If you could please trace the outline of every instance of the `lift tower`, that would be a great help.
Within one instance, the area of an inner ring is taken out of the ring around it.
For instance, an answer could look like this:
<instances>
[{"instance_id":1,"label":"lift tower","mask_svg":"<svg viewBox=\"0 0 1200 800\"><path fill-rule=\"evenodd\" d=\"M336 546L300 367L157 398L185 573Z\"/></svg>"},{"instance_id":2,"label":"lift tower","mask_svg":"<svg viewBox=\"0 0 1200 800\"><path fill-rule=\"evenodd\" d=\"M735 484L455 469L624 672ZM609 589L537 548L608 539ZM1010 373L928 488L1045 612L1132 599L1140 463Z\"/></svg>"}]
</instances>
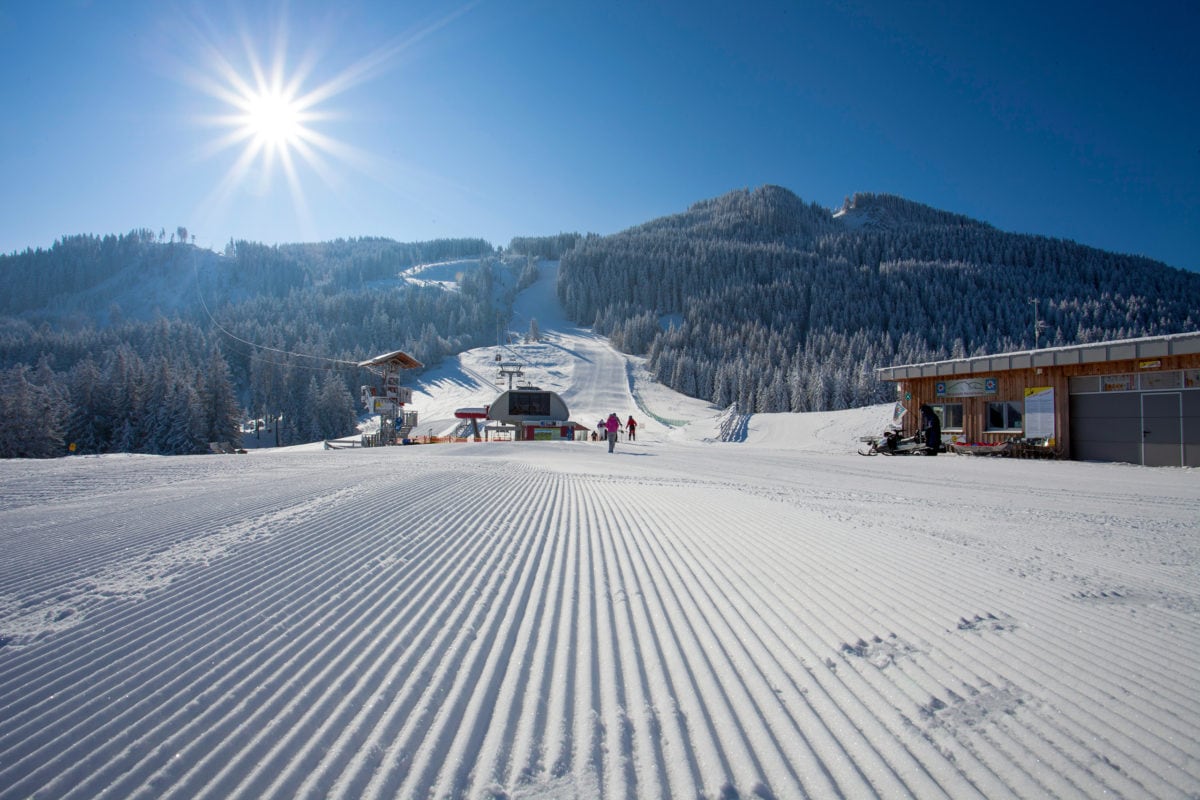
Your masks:
<instances>
[{"instance_id":1,"label":"lift tower","mask_svg":"<svg viewBox=\"0 0 1200 800\"><path fill-rule=\"evenodd\" d=\"M400 385L400 374L401 370L421 368L423 364L402 351L394 351L358 363L359 367L365 368L382 378L382 389L370 386L362 386L362 399L369 412L380 416L379 444L394 444L405 437L417 425L417 411L404 411L404 406L412 401L412 390Z\"/></svg>"}]
</instances>

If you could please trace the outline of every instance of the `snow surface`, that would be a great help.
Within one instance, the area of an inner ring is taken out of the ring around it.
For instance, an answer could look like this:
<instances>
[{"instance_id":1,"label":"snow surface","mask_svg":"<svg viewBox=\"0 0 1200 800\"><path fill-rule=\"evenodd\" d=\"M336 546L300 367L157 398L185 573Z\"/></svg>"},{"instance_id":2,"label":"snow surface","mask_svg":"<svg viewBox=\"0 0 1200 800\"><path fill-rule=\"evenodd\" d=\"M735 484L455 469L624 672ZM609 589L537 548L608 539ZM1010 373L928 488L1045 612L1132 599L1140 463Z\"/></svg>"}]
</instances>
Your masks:
<instances>
[{"instance_id":1,"label":"snow surface","mask_svg":"<svg viewBox=\"0 0 1200 800\"><path fill-rule=\"evenodd\" d=\"M959 456L860 458L857 437L883 429L889 407L820 414L733 416L649 382L640 364L558 315L549 271L522 296L514 331L536 318L547 339L501 353L529 365L525 378L563 394L575 418L589 425L611 411L641 420L637 442L621 441L612 456L601 443L478 443L329 451L319 445L231 456L82 458L0 462L0 798L502 797L507 798L1200 797L1200 474L1192 470ZM487 404L497 393L494 347L470 353L426 377L414 402L429 429L453 426L454 408Z\"/></svg>"}]
</instances>

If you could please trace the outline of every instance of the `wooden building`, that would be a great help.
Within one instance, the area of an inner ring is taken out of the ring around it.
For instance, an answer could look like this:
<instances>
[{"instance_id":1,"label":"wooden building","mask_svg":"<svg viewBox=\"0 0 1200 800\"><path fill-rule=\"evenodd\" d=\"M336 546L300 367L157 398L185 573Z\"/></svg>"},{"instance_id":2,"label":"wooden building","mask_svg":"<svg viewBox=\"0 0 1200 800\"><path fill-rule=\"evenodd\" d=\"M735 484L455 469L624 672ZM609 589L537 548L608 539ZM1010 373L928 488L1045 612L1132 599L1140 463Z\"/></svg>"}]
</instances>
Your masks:
<instances>
[{"instance_id":1,"label":"wooden building","mask_svg":"<svg viewBox=\"0 0 1200 800\"><path fill-rule=\"evenodd\" d=\"M895 382L905 410L903 425L909 435L920 426L918 406L928 403L942 419L944 441L984 445L1014 441L1078 460L1120 461L1153 466L1200 466L1200 332L1196 332L981 356L877 369L879 379Z\"/></svg>"}]
</instances>

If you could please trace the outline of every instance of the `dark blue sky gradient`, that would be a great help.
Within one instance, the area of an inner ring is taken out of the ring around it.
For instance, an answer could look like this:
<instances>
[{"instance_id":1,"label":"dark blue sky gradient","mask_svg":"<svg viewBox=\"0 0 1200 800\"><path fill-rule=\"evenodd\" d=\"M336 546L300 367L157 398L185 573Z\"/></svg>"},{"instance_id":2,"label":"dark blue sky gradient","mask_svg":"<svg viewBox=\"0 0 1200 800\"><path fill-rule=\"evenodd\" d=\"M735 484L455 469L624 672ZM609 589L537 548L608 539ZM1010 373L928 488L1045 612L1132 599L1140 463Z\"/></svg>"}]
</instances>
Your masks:
<instances>
[{"instance_id":1,"label":"dark blue sky gradient","mask_svg":"<svg viewBox=\"0 0 1200 800\"><path fill-rule=\"evenodd\" d=\"M888 192L992 223L1004 230L1066 238L1104 249L1146 255L1179 267L1200 269L1200 7L1194 2L1105 3L819 2L482 2L458 5L434 2L254 3L49 0L40 4L0 3L0 252L47 246L64 234L189 228L199 243L219 250L230 238L276 243L375 235L407 240L477 235L503 246L511 237L570 231L612 233L734 189L774 182L831 209L856 191ZM231 108L200 80L217 78L215 53L248 78L253 55L269 70L276 53L286 77L308 64L301 89L329 88L308 127L324 138L315 164L293 151L294 175L258 159L238 169L242 146L216 147L229 130L211 121Z\"/></svg>"}]
</instances>

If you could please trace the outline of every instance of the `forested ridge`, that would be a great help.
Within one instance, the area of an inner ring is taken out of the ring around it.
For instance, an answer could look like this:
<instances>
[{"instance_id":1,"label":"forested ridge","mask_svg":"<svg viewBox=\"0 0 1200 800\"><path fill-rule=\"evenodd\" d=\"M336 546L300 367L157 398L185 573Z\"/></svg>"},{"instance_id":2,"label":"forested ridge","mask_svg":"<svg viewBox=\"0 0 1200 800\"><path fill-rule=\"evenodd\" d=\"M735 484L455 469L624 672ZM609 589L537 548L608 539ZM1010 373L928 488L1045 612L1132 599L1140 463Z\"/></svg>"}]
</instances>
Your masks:
<instances>
[{"instance_id":1,"label":"forested ridge","mask_svg":"<svg viewBox=\"0 0 1200 800\"><path fill-rule=\"evenodd\" d=\"M429 365L462 350L494 342L508 321L515 292L535 278L537 260L560 260L558 294L569 316L611 338L624 351L648 356L648 366L663 384L723 406L763 412L837 409L891 399L892 387L874 380L877 366L1034 347L1034 310L1043 324L1039 344L1045 346L1195 330L1200 326L1200 275L1135 256L1113 254L1060 239L1005 233L983 223L888 195L858 194L834 213L779 187L765 186L699 202L685 211L609 236L569 234L514 238L503 253L481 238L402 243L380 238L274 246L231 240L220 254L194 246L186 230L64 237L50 247L0 257L0 457L47 457L65 454L70 443L83 452L197 453L213 440L238 444L242 420L264 420L271 426L270 443L291 444L353 433L359 411L357 388L375 379L350 363L401 348ZM415 265L461 261L456 292L400 278Z\"/></svg>"},{"instance_id":2,"label":"forested ridge","mask_svg":"<svg viewBox=\"0 0 1200 800\"><path fill-rule=\"evenodd\" d=\"M529 258L500 259L487 241L470 239L405 244L379 238L272 247L248 242L230 242L221 255L189 245L183 228L169 240L144 229L123 236L66 236L51 248L0 257L0 272L7 290L0 322L0 457L48 457L67 453L70 444L87 453L124 452L175 454L206 452L210 441L240 443L242 420L258 419L270 426L269 443L292 444L354 433L359 411L358 386L376 379L352 363L401 348L429 365L458 351L493 342L522 280L532 280ZM464 266L456 291L401 281L398 274L415 265L460 260Z\"/></svg>"},{"instance_id":3,"label":"forested ridge","mask_svg":"<svg viewBox=\"0 0 1200 800\"><path fill-rule=\"evenodd\" d=\"M1049 346L1196 330L1200 321L1200 276L1141 257L1109 253L1060 239L1002 232L987 224L889 195L857 194L834 213L772 185L699 202L686 211L612 235L585 237L561 259L558 293L568 315L606 335L628 352L648 355L648 366L661 382L687 394L750 411L769 412L841 409L891 399L894 387L874 380L875 367L1035 347L1035 316L1041 323L1038 345Z\"/></svg>"}]
</instances>

